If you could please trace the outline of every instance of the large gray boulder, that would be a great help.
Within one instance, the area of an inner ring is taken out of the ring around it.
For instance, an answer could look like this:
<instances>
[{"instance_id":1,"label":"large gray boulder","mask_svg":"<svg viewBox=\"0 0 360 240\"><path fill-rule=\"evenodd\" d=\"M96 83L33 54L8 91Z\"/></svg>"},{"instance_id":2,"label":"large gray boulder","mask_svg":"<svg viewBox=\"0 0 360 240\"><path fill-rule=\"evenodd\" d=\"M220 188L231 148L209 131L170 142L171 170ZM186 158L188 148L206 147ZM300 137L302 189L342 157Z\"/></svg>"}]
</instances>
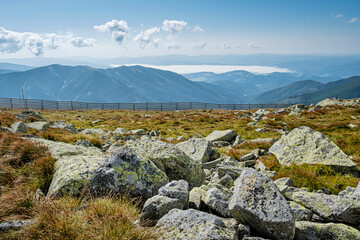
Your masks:
<instances>
[{"instance_id":1,"label":"large gray boulder","mask_svg":"<svg viewBox=\"0 0 360 240\"><path fill-rule=\"evenodd\" d=\"M229 202L232 195L232 192L228 189L222 186L217 184L218 185L210 186L209 188L206 192L203 199L204 203L211 211L213 213L222 217L232 217L232 215L229 210Z\"/></svg>"},{"instance_id":2,"label":"large gray boulder","mask_svg":"<svg viewBox=\"0 0 360 240\"><path fill-rule=\"evenodd\" d=\"M92 128L90 129L86 129L81 132L82 134L91 135L104 135L106 133L103 129L99 128Z\"/></svg>"},{"instance_id":3,"label":"large gray boulder","mask_svg":"<svg viewBox=\"0 0 360 240\"><path fill-rule=\"evenodd\" d=\"M322 193L318 193L303 191L285 191L285 196L289 199L309 209L325 220L328 221L334 221L347 223L352 224L360 224L360 201L353 199L345 197L334 195L329 195Z\"/></svg>"},{"instance_id":4,"label":"large gray boulder","mask_svg":"<svg viewBox=\"0 0 360 240\"><path fill-rule=\"evenodd\" d=\"M194 160L199 163L204 163L209 161L212 150L212 146L210 141L204 139L198 138L192 138L188 140L187 141L176 144L176 148L177 147L181 150L187 155Z\"/></svg>"},{"instance_id":5,"label":"large gray boulder","mask_svg":"<svg viewBox=\"0 0 360 240\"><path fill-rule=\"evenodd\" d=\"M296 221L310 221L313 215L313 212L304 207L299 204L295 203L297 202L290 201L289 204L291 208L291 209Z\"/></svg>"},{"instance_id":6,"label":"large gray boulder","mask_svg":"<svg viewBox=\"0 0 360 240\"><path fill-rule=\"evenodd\" d=\"M203 182L205 178L204 172L200 164L196 163L193 159L189 158L185 153L176 147L172 144L156 140L152 140L140 139L142 140L130 141L127 142L126 146L132 149L141 159L146 160L150 160L155 163L157 167L166 173L170 180L178 180L182 179L187 181L191 187L196 186L200 186Z\"/></svg>"},{"instance_id":7,"label":"large gray boulder","mask_svg":"<svg viewBox=\"0 0 360 240\"><path fill-rule=\"evenodd\" d=\"M20 121L16 122L11 126L11 128L13 133L25 133L27 132L27 128L26 124Z\"/></svg>"},{"instance_id":8,"label":"large gray boulder","mask_svg":"<svg viewBox=\"0 0 360 240\"><path fill-rule=\"evenodd\" d=\"M255 122L263 120L266 116L266 115L270 113L268 110L264 109L260 109L258 110L251 115L251 117Z\"/></svg>"},{"instance_id":9,"label":"large gray boulder","mask_svg":"<svg viewBox=\"0 0 360 240\"><path fill-rule=\"evenodd\" d=\"M289 205L285 198L280 192L272 180L264 175L251 168L245 168L239 178L235 182L234 193L230 200L229 209L235 219L244 224L248 224L267 237L275 239L293 239L295 231L295 220L293 216Z\"/></svg>"},{"instance_id":10,"label":"large gray boulder","mask_svg":"<svg viewBox=\"0 0 360 240\"><path fill-rule=\"evenodd\" d=\"M339 170L352 171L356 168L356 164L334 143L323 134L314 130L306 126L293 129L288 135L283 135L279 141L275 142L269 150L269 152L274 154L282 165L299 164L322 164L331 166Z\"/></svg>"},{"instance_id":11,"label":"large gray boulder","mask_svg":"<svg viewBox=\"0 0 360 240\"><path fill-rule=\"evenodd\" d=\"M360 99L344 100L343 100L339 98L327 98L317 103L317 106L319 106L323 107L333 105L348 106L352 106L360 104Z\"/></svg>"},{"instance_id":12,"label":"large gray boulder","mask_svg":"<svg viewBox=\"0 0 360 240\"><path fill-rule=\"evenodd\" d=\"M319 223L303 221L298 221L300 222L296 222L296 229L295 240L302 240L306 239L311 240L324 240L337 239L356 240L360 239L360 231L344 224L338 223Z\"/></svg>"},{"instance_id":13,"label":"large gray boulder","mask_svg":"<svg viewBox=\"0 0 360 240\"><path fill-rule=\"evenodd\" d=\"M89 187L93 194L102 196L111 193L129 194L132 197L141 197L145 200L155 195L160 187L164 185L168 182L168 179L164 172L157 168L152 161L139 159L131 149L124 149L120 150L113 154L106 160L104 164L95 171Z\"/></svg>"},{"instance_id":14,"label":"large gray boulder","mask_svg":"<svg viewBox=\"0 0 360 240\"><path fill-rule=\"evenodd\" d=\"M222 131L215 131L210 134L203 139L205 139L212 142L219 141L224 141L229 142L233 141L236 137L237 135L236 131L232 130L226 130Z\"/></svg>"},{"instance_id":15,"label":"large gray boulder","mask_svg":"<svg viewBox=\"0 0 360 240\"><path fill-rule=\"evenodd\" d=\"M175 208L180 209L187 209L189 204L189 186L187 182L183 180L178 181L173 181L160 188L158 195L154 196L150 198L146 201L142 210L141 217L141 221L149 221L150 224L154 223L162 217L171 210Z\"/></svg>"},{"instance_id":16,"label":"large gray boulder","mask_svg":"<svg viewBox=\"0 0 360 240\"><path fill-rule=\"evenodd\" d=\"M159 220L156 226L162 234L160 239L165 240L207 240L212 239L233 240L237 240L237 231L233 227L227 226L225 222L221 218L207 213L192 209L185 210L173 209L163 217Z\"/></svg>"},{"instance_id":17,"label":"large gray boulder","mask_svg":"<svg viewBox=\"0 0 360 240\"><path fill-rule=\"evenodd\" d=\"M290 111L289 115L299 115L306 110L307 110L307 105L305 104L295 104L297 105L290 106Z\"/></svg>"}]
</instances>

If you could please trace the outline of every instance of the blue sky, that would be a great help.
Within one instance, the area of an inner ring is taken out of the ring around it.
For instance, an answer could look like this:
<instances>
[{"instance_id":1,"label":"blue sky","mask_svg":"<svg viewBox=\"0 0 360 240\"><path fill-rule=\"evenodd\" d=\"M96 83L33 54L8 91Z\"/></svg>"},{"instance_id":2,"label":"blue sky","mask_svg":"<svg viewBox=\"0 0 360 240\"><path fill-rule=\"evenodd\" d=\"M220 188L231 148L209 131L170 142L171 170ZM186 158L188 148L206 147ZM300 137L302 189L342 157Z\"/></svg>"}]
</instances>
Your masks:
<instances>
[{"instance_id":1,"label":"blue sky","mask_svg":"<svg viewBox=\"0 0 360 240\"><path fill-rule=\"evenodd\" d=\"M360 0L318 0L314 1L294 0L192 0L132 0L124 1L116 0L104 1L64 0L60 1L48 0L14 1L1 1L0 28L0 58L44 56L49 57L64 57L79 56L100 57L141 56L175 54L201 55L206 54L245 54L268 53L293 54L360 54Z\"/></svg>"}]
</instances>

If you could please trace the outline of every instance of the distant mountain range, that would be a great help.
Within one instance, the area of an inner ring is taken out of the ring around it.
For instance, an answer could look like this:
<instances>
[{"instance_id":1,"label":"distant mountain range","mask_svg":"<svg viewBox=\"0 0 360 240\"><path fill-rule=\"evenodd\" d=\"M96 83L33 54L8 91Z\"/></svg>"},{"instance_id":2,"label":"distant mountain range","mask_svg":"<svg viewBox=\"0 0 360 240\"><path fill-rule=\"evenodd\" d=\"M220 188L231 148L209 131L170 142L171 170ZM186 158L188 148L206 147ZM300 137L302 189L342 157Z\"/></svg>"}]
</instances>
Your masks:
<instances>
[{"instance_id":1,"label":"distant mountain range","mask_svg":"<svg viewBox=\"0 0 360 240\"><path fill-rule=\"evenodd\" d=\"M230 91L237 91L243 98L245 102L253 101L259 95L267 91L281 87L287 86L288 84L298 82L296 81L306 80L310 79L319 81L324 83L335 80L339 78L327 77L319 77L314 75L294 73L282 73L276 72L264 75L258 75L245 71L234 71L218 74L210 72L204 72L189 74L182 74L187 78L193 81L205 82L220 86Z\"/></svg>"},{"instance_id":2,"label":"distant mountain range","mask_svg":"<svg viewBox=\"0 0 360 240\"><path fill-rule=\"evenodd\" d=\"M92 102L155 102L188 101L200 102L233 103L240 102L238 95L228 91L220 87L205 83L194 82L189 80L178 74L172 72L138 66L112 68L106 69L99 69L83 66L74 66L50 65L43 67L37 68L21 72L13 72L0 75L0 96L5 97L19 97L23 94L25 98L32 98L54 100L68 100Z\"/></svg>"},{"instance_id":3,"label":"distant mountain range","mask_svg":"<svg viewBox=\"0 0 360 240\"><path fill-rule=\"evenodd\" d=\"M331 82L324 84L312 80L302 81L296 82L286 86L268 91L256 97L251 103L299 103L314 104L326 98L335 97L339 97L343 99L356 98L360 98L360 76L356 76L349 78Z\"/></svg>"}]
</instances>

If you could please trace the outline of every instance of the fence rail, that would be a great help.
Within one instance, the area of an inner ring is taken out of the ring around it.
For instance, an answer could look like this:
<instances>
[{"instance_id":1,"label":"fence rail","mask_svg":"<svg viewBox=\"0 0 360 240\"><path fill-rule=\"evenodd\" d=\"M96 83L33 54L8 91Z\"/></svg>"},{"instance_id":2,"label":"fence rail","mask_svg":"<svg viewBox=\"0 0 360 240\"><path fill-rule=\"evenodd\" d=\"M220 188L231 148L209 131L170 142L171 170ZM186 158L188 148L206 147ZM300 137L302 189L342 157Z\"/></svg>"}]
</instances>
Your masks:
<instances>
[{"instance_id":1,"label":"fence rail","mask_svg":"<svg viewBox=\"0 0 360 240\"><path fill-rule=\"evenodd\" d=\"M172 102L156 103L152 102L138 103L92 103L73 101L57 101L37 99L4 98L0 97L0 108L21 109L27 109L70 110L93 109L110 109L131 110L160 111L190 110L193 109L215 109L238 110L250 109L267 108L271 109L288 107L291 104L217 104L213 103L191 102Z\"/></svg>"}]
</instances>

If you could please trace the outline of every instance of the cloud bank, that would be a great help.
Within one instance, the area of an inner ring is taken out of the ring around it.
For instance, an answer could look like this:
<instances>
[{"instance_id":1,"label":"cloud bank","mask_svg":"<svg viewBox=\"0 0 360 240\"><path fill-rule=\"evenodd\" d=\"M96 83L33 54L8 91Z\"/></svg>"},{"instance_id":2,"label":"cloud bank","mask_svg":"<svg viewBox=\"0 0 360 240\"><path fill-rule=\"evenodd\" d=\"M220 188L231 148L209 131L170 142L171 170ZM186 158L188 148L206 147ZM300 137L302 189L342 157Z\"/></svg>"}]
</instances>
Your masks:
<instances>
[{"instance_id":1,"label":"cloud bank","mask_svg":"<svg viewBox=\"0 0 360 240\"><path fill-rule=\"evenodd\" d=\"M192 44L192 48L195 50L200 50L205 48L207 44L206 41L204 41L202 42L194 43Z\"/></svg>"},{"instance_id":2,"label":"cloud bank","mask_svg":"<svg viewBox=\"0 0 360 240\"><path fill-rule=\"evenodd\" d=\"M46 49L56 49L61 46L65 44L69 43L75 47L95 46L95 40L93 39L74 38L72 34L68 34L64 35L51 33L42 34L29 32L17 32L13 31L0 27L0 53L15 53L21 50L26 49L34 55L39 56L43 55Z\"/></svg>"},{"instance_id":3,"label":"cloud bank","mask_svg":"<svg viewBox=\"0 0 360 240\"><path fill-rule=\"evenodd\" d=\"M179 34L188 24L187 22L180 20L181 21L173 20L164 20L162 25L162 29L165 31L170 32L175 35Z\"/></svg>"},{"instance_id":4,"label":"cloud bank","mask_svg":"<svg viewBox=\"0 0 360 240\"><path fill-rule=\"evenodd\" d=\"M133 41L138 41L139 43L140 48L142 48L142 49L148 46L152 46L156 48L160 47L159 46L160 38L155 38L155 35L160 32L160 28L156 27L152 27L154 28L147 29L146 31L143 31L134 37Z\"/></svg>"}]
</instances>

